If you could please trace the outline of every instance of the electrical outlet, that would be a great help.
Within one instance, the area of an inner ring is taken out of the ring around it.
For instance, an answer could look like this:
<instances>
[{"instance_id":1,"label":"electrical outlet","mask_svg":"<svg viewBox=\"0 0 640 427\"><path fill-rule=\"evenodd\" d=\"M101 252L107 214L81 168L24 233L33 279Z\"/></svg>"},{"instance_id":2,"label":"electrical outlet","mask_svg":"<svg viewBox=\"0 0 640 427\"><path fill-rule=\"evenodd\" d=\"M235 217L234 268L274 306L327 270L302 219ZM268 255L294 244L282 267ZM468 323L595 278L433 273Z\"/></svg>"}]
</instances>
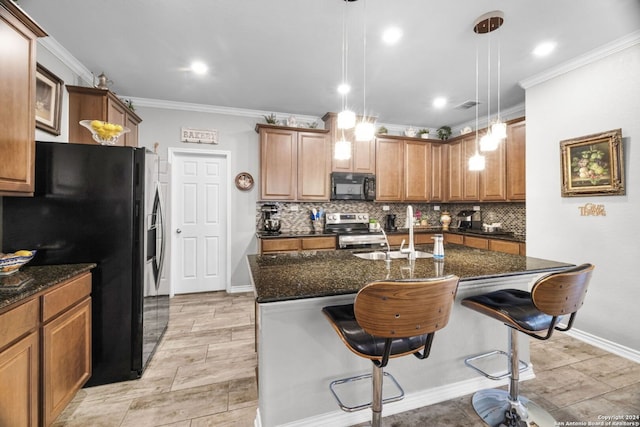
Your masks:
<instances>
[{"instance_id":1,"label":"electrical outlet","mask_svg":"<svg viewBox=\"0 0 640 427\"><path fill-rule=\"evenodd\" d=\"M473 210L476 211L480 211L480 206L473 206Z\"/></svg>"},{"instance_id":2,"label":"electrical outlet","mask_svg":"<svg viewBox=\"0 0 640 427\"><path fill-rule=\"evenodd\" d=\"M297 212L299 209L298 205L290 205L289 210L292 212Z\"/></svg>"},{"instance_id":3,"label":"electrical outlet","mask_svg":"<svg viewBox=\"0 0 640 427\"><path fill-rule=\"evenodd\" d=\"M383 211L389 211L390 209L391 208L387 205L383 205L382 208Z\"/></svg>"},{"instance_id":4,"label":"electrical outlet","mask_svg":"<svg viewBox=\"0 0 640 427\"><path fill-rule=\"evenodd\" d=\"M433 208L434 211L440 211L440 207L439 205L435 205Z\"/></svg>"}]
</instances>

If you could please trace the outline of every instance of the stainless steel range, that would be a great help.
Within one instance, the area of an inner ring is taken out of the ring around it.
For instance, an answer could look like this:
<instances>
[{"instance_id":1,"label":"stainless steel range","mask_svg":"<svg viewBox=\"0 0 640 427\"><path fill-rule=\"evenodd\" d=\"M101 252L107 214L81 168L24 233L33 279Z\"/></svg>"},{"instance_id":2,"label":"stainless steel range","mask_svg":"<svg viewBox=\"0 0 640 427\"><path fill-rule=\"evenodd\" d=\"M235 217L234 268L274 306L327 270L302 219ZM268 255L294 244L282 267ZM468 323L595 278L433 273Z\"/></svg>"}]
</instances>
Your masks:
<instances>
[{"instance_id":1,"label":"stainless steel range","mask_svg":"<svg viewBox=\"0 0 640 427\"><path fill-rule=\"evenodd\" d=\"M376 248L381 246L385 246L385 238L381 231L369 231L369 213L328 213L326 215L325 232L332 233L336 233L338 237L338 248L343 249L368 248Z\"/></svg>"}]
</instances>

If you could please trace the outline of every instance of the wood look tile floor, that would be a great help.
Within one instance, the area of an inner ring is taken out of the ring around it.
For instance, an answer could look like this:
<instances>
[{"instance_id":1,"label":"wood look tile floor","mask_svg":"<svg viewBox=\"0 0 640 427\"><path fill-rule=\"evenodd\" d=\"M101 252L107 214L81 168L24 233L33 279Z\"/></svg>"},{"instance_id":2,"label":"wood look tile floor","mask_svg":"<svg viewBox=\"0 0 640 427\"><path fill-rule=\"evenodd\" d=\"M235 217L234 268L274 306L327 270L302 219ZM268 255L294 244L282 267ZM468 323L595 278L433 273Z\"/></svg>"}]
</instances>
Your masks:
<instances>
[{"instance_id":1,"label":"wood look tile floor","mask_svg":"<svg viewBox=\"0 0 640 427\"><path fill-rule=\"evenodd\" d=\"M137 380L82 389L55 422L54 426L139 427L168 426L179 427L230 426L253 426L257 405L257 394L255 370L257 361L254 349L254 316L253 293L231 294L217 292L177 296L171 300L169 327L152 361L141 379ZM549 342L532 342L531 355L536 373L535 379L521 383L521 393L545 408L559 421L598 422L601 415L640 415L640 365L574 339L558 332ZM384 426L402 427L427 426L465 427L484 426L471 407L469 395L384 418Z\"/></svg>"}]
</instances>

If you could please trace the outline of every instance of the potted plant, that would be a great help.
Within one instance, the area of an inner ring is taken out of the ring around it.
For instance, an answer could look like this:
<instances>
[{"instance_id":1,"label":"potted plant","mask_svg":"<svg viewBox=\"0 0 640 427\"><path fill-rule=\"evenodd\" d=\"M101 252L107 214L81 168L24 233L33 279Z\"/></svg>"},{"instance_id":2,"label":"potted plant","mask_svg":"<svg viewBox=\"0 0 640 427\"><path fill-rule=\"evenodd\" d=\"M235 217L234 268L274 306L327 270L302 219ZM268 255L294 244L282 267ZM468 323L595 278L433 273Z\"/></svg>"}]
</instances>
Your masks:
<instances>
[{"instance_id":1,"label":"potted plant","mask_svg":"<svg viewBox=\"0 0 640 427\"><path fill-rule=\"evenodd\" d=\"M271 114L267 116L266 114L264 117L265 119L267 124L277 124L277 119L275 113L271 113Z\"/></svg>"},{"instance_id":2,"label":"potted plant","mask_svg":"<svg viewBox=\"0 0 640 427\"><path fill-rule=\"evenodd\" d=\"M384 126L380 126L377 131L377 134L384 135L386 135L388 131L386 127Z\"/></svg>"},{"instance_id":3,"label":"potted plant","mask_svg":"<svg viewBox=\"0 0 640 427\"><path fill-rule=\"evenodd\" d=\"M419 137L423 138L424 139L428 139L430 131L430 129L426 128L422 128L424 129L420 129L418 132Z\"/></svg>"},{"instance_id":4,"label":"potted plant","mask_svg":"<svg viewBox=\"0 0 640 427\"><path fill-rule=\"evenodd\" d=\"M441 126L437 131L438 136L441 140L445 140L449 138L452 132L452 130L450 126Z\"/></svg>"}]
</instances>

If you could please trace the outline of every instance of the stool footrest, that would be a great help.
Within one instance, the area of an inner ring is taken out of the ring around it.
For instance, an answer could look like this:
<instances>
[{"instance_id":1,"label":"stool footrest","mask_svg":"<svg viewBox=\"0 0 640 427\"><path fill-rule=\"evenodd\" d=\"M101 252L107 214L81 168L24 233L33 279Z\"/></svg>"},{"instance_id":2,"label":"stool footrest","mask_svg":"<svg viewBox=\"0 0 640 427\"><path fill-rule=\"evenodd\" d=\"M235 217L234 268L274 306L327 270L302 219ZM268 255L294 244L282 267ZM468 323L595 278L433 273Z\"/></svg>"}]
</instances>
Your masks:
<instances>
[{"instance_id":1,"label":"stool footrest","mask_svg":"<svg viewBox=\"0 0 640 427\"><path fill-rule=\"evenodd\" d=\"M497 355L504 356L508 359L510 354L501 350L494 350L489 352L470 357L464 360L465 364L487 378L494 380L500 380L508 377L512 374L510 372L506 372L502 374L498 375L494 375L487 372L472 363L489 357ZM519 372L523 372L530 368L530 364L524 361L519 359Z\"/></svg>"},{"instance_id":2,"label":"stool footrest","mask_svg":"<svg viewBox=\"0 0 640 427\"><path fill-rule=\"evenodd\" d=\"M371 379L373 374L365 374L332 381L330 384L330 389L340 408L344 411L349 412L353 412L372 407L372 402L365 403L353 406L349 406L343 403L334 387L341 384L349 383L365 379ZM401 400L404 398L404 391L400 385L392 375L386 372L383 372L384 377L389 378L398 390L398 394L383 399L382 402L384 404Z\"/></svg>"}]
</instances>

